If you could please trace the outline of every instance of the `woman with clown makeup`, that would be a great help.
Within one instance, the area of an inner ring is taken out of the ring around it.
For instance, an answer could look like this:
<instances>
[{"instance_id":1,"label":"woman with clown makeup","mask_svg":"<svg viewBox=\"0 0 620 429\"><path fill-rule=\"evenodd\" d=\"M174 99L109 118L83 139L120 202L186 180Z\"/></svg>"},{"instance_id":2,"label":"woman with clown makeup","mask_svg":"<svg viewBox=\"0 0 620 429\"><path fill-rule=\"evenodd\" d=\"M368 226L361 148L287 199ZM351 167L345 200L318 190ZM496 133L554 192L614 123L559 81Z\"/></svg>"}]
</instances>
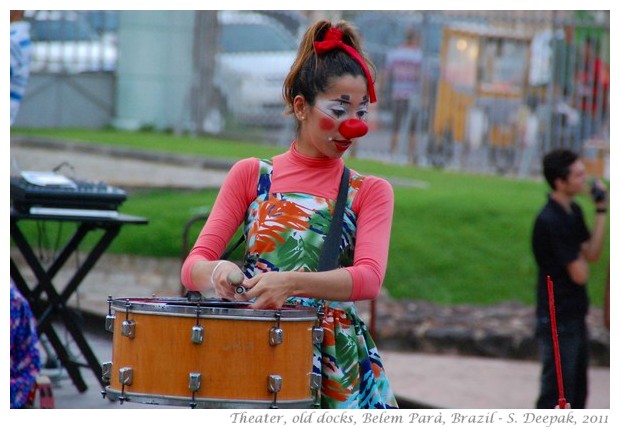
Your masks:
<instances>
[{"instance_id":1,"label":"woman with clown makeup","mask_svg":"<svg viewBox=\"0 0 620 429\"><path fill-rule=\"evenodd\" d=\"M350 170L337 268L319 271L319 256L332 219L342 175L345 167L342 157L351 146L369 130L366 124L369 104L376 101L373 78L374 67L362 50L360 37L353 27L344 21L333 25L327 21L319 21L308 28L300 45L297 57L284 83L283 94L288 110L297 121L296 137L286 152L270 159L246 158L233 166L221 188L208 219L182 268L182 282L189 291L213 291L222 299L252 302L250 307L256 309L276 309L288 304L312 306L320 310L324 339L315 349L315 372L321 374L320 405L324 408L397 408L396 402L375 344L366 326L357 314L355 302L378 297L386 271L394 198L392 187L386 180ZM242 223L245 239L242 289L237 288L229 282L229 275L240 270L235 263L220 259L227 245Z\"/></svg>"}]
</instances>

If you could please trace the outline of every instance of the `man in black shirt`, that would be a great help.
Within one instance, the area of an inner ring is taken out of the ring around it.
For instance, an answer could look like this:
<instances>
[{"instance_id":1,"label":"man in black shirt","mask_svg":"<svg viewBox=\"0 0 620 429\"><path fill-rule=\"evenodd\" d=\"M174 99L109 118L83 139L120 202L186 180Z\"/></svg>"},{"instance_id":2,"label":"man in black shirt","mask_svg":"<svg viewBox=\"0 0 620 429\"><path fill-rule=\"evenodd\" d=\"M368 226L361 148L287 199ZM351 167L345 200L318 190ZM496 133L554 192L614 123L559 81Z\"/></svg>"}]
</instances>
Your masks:
<instances>
[{"instance_id":1,"label":"man in black shirt","mask_svg":"<svg viewBox=\"0 0 620 429\"><path fill-rule=\"evenodd\" d=\"M554 408L558 403L558 390L550 318L547 276L551 278L554 288L554 298L565 398L572 408L585 408L587 395L588 337L586 322L589 300L586 288L589 276L589 263L598 260L605 238L607 202L605 185L599 180L594 184L592 195L596 208L595 223L591 233L586 225L581 207L574 200L575 196L586 191L586 172L584 163L575 152L563 149L549 152L543 159L544 176L551 189L546 204L536 217L532 237L533 251L538 268L537 285L536 331L542 362L540 393L537 402L537 408Z\"/></svg>"}]
</instances>

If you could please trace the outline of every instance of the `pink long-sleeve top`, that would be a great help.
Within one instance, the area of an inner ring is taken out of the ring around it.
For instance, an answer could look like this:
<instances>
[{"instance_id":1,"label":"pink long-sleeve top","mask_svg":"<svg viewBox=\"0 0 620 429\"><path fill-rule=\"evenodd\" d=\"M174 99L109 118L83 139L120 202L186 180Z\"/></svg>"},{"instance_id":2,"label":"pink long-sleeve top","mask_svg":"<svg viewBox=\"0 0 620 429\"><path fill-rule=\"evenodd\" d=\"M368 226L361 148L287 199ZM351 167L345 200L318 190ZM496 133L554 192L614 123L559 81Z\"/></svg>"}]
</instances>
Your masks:
<instances>
[{"instance_id":1,"label":"pink long-sleeve top","mask_svg":"<svg viewBox=\"0 0 620 429\"><path fill-rule=\"evenodd\" d=\"M374 299L378 294L384 279L386 270L393 213L394 197L392 186L384 179L372 176L366 176L353 200L351 209L358 216L353 266L344 268L351 274L353 285L350 301ZM257 183L259 175L259 160L255 158L247 158L236 163L229 172L220 190L208 219L190 253L184 262L181 271L181 281L188 290L198 290L192 279L191 274L193 266L199 260L218 260L245 217L247 208L257 197ZM336 200L344 164L343 159L312 158L300 154L293 143L290 150L273 158L273 173L270 193L297 192Z\"/></svg>"}]
</instances>

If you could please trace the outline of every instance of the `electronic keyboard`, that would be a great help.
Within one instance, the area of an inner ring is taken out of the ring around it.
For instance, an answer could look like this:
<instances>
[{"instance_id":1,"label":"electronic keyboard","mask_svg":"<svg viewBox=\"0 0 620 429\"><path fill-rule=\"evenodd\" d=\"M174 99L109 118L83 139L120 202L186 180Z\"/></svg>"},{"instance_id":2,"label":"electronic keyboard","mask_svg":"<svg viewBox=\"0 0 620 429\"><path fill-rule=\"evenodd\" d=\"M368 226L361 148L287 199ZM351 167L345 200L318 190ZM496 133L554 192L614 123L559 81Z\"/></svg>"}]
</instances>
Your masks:
<instances>
[{"instance_id":1,"label":"electronic keyboard","mask_svg":"<svg viewBox=\"0 0 620 429\"><path fill-rule=\"evenodd\" d=\"M84 180L68 179L63 176L49 173L25 172L18 176L11 176L10 196L14 208L19 211L28 213L35 207L93 210L116 210L127 198L125 191L117 187L111 186L103 182L90 181Z\"/></svg>"}]
</instances>

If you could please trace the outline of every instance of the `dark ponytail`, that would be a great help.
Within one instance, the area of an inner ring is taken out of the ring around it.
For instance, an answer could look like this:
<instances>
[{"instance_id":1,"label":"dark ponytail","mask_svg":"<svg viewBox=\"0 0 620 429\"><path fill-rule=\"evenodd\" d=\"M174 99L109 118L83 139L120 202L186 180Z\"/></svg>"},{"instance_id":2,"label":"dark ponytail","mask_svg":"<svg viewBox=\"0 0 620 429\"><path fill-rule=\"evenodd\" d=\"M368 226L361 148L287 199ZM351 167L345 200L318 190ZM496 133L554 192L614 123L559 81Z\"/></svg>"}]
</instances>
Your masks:
<instances>
[{"instance_id":1,"label":"dark ponytail","mask_svg":"<svg viewBox=\"0 0 620 429\"><path fill-rule=\"evenodd\" d=\"M356 59L341 49L336 49L317 56L314 46L314 41L322 41L326 33L333 25L328 21L322 20L317 22L308 28L300 44L297 56L283 85L283 95L288 114L293 113L293 101L297 95L302 95L307 103L314 105L317 94L324 92L328 89L331 79L347 75L366 77L363 69ZM371 72L373 77L372 85L376 74L376 70L374 65L363 51L360 36L356 29L345 20L337 23L334 27L342 31L342 42L354 48L362 58Z\"/></svg>"}]
</instances>

